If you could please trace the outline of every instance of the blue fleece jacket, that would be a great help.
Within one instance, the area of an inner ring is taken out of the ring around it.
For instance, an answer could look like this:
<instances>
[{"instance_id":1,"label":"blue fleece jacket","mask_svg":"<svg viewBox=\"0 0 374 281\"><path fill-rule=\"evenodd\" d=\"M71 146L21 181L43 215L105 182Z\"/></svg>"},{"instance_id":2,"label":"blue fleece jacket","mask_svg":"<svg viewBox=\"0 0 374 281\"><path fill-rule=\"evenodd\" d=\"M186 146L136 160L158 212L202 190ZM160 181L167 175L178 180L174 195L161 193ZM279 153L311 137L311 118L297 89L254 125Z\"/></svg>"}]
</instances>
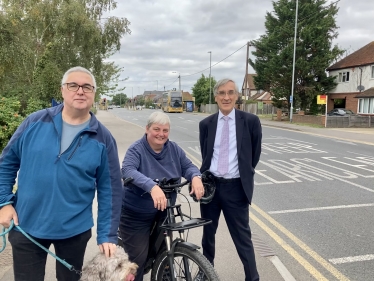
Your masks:
<instances>
[{"instance_id":1,"label":"blue fleece jacket","mask_svg":"<svg viewBox=\"0 0 374 281\"><path fill-rule=\"evenodd\" d=\"M183 177L190 181L196 176L201 175L199 170L186 156L184 151L175 143L168 140L160 153L154 152L147 140L146 133L142 138L131 145L127 151L122 164L122 173L124 177L131 177L134 179L130 185L124 188L123 195L123 205L132 210L144 213L152 212L156 212L152 198L149 193L151 189L155 184L154 179L167 179Z\"/></svg>"},{"instance_id":2,"label":"blue fleece jacket","mask_svg":"<svg viewBox=\"0 0 374 281\"><path fill-rule=\"evenodd\" d=\"M0 204L12 201L18 215L20 227L33 236L44 239L65 239L81 233L93 227L92 203L95 197L95 191L97 191L98 208L97 229L97 241L99 245L105 242L117 243L117 238L116 234L119 223L122 198L121 173L116 142L108 130L91 113L91 118L88 128L83 129L76 137L67 150L60 154L63 104L58 106L36 112L27 117L14 134L0 156ZM11 193L18 172L18 188L16 194Z\"/></svg>"}]
</instances>

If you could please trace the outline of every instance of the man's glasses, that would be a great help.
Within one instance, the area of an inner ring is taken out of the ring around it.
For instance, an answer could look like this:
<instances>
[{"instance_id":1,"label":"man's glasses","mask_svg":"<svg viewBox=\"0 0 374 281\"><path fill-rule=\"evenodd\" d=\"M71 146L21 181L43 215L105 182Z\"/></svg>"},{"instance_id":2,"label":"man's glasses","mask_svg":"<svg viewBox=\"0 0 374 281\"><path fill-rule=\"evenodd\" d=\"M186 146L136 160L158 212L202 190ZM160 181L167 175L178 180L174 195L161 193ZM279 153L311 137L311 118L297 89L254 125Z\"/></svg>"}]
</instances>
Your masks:
<instances>
[{"instance_id":1,"label":"man's glasses","mask_svg":"<svg viewBox=\"0 0 374 281\"><path fill-rule=\"evenodd\" d=\"M236 94L236 92L232 90L231 90L227 92L223 91L220 91L216 94L221 97L225 97L226 95L226 94L230 97L231 97Z\"/></svg>"},{"instance_id":2,"label":"man's glasses","mask_svg":"<svg viewBox=\"0 0 374 281\"><path fill-rule=\"evenodd\" d=\"M64 83L63 85L67 84L66 85L68 90L71 91L75 92L79 90L80 86L81 87L84 93L90 93L94 92L95 87L89 84L79 85L76 83L73 82L69 83Z\"/></svg>"}]
</instances>

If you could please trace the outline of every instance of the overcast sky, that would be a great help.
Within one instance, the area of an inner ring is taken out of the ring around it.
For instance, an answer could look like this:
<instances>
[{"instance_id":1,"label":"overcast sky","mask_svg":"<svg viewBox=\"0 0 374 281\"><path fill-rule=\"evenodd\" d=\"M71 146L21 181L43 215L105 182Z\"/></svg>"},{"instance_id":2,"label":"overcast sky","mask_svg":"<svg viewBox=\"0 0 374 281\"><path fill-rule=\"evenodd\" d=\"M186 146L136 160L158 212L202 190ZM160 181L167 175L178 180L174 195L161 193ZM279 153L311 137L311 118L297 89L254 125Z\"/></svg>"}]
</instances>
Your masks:
<instances>
[{"instance_id":1,"label":"overcast sky","mask_svg":"<svg viewBox=\"0 0 374 281\"><path fill-rule=\"evenodd\" d=\"M128 81L122 83L126 88L125 93L129 97L141 94L146 90L159 90L175 88L179 89L178 76L180 72L182 90L192 92L191 88L202 75L209 76L210 58L209 50L211 53L211 74L217 80L227 77L233 79L237 84L240 90L245 75L246 43L251 40L257 39L266 32L264 25L266 11L273 12L272 1L268 0L125 0L118 0L118 8L108 14L112 16L126 17L131 23L130 28L132 33L123 37L120 51L110 58L124 68L121 78L129 77ZM335 42L341 48L351 53L374 40L374 29L372 22L374 11L374 0L340 0L338 4L339 10L337 17L337 22L339 35ZM249 73L254 73L253 69L249 65ZM327 4L336 1L328 0ZM250 50L249 56L253 58Z\"/></svg>"}]
</instances>

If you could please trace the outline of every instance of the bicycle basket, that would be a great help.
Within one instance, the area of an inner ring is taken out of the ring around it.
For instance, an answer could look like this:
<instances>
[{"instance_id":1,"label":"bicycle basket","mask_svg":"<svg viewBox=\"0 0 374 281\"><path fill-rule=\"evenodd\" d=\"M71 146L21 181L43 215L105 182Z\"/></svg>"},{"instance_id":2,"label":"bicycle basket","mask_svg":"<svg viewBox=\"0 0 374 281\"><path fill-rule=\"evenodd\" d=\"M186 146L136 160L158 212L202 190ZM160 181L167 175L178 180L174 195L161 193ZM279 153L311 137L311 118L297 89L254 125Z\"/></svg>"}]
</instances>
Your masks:
<instances>
[{"instance_id":1,"label":"bicycle basket","mask_svg":"<svg viewBox=\"0 0 374 281\"><path fill-rule=\"evenodd\" d=\"M190 195L196 203L197 202L204 204L210 203L213 198L215 193L216 187L214 179L214 175L208 170L204 172L203 172L201 176L202 181L204 188L204 193L203 197L199 200L198 201L195 195L196 194L190 194ZM189 192L191 192L192 188L191 183L189 183Z\"/></svg>"}]
</instances>

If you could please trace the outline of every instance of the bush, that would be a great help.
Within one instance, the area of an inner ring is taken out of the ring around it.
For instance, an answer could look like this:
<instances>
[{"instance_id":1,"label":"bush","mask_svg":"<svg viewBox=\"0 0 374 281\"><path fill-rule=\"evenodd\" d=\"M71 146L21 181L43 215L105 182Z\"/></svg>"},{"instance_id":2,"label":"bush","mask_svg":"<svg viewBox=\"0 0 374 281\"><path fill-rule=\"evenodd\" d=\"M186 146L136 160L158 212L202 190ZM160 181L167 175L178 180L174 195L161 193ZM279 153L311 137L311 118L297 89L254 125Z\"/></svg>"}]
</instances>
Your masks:
<instances>
[{"instance_id":1,"label":"bush","mask_svg":"<svg viewBox=\"0 0 374 281\"><path fill-rule=\"evenodd\" d=\"M45 108L49 106L38 100L31 98L26 102L26 105L22 106L20 101L15 97L0 97L0 152L3 150L18 127L27 115L28 115L43 108Z\"/></svg>"},{"instance_id":2,"label":"bush","mask_svg":"<svg viewBox=\"0 0 374 281\"><path fill-rule=\"evenodd\" d=\"M17 98L10 98L0 97L0 151L3 150L13 134L23 120L25 118L19 114L21 105Z\"/></svg>"}]
</instances>

